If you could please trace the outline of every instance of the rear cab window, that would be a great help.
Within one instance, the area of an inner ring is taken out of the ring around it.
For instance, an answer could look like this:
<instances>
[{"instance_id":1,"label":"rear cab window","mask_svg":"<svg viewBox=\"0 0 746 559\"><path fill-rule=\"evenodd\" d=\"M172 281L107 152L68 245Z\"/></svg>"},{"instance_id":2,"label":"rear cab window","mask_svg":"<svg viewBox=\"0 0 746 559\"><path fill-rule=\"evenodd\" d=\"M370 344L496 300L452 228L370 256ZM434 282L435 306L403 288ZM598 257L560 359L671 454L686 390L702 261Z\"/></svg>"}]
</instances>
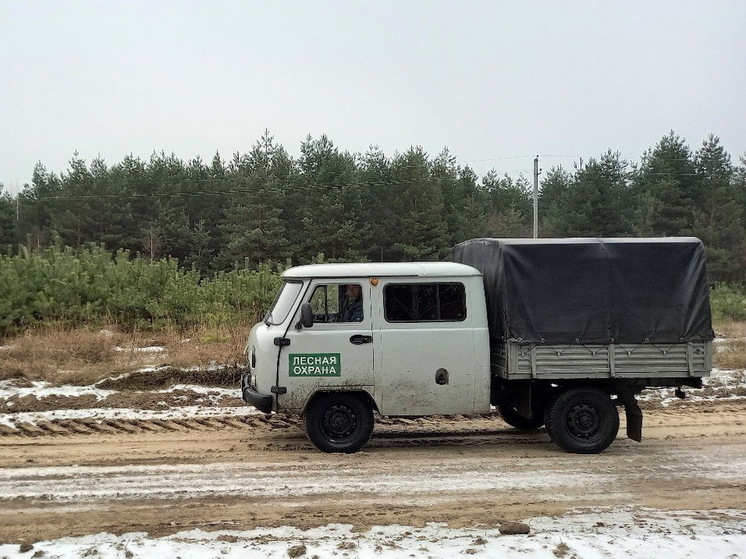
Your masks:
<instances>
[{"instance_id":1,"label":"rear cab window","mask_svg":"<svg viewBox=\"0 0 746 559\"><path fill-rule=\"evenodd\" d=\"M394 323L441 322L458 322L466 320L466 297L464 284L457 282L430 282L426 283L392 283L385 286L383 291L384 301L384 317L387 322Z\"/></svg>"}]
</instances>

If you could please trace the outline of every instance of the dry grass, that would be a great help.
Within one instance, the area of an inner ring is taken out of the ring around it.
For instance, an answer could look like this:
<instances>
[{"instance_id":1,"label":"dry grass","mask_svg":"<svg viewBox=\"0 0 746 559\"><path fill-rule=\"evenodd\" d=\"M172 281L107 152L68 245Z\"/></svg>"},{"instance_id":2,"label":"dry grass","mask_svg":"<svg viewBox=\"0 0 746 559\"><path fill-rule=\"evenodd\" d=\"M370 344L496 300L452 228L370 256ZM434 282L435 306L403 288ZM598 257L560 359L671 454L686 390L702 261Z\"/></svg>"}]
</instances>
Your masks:
<instances>
[{"instance_id":1,"label":"dry grass","mask_svg":"<svg viewBox=\"0 0 746 559\"><path fill-rule=\"evenodd\" d=\"M723 369L742 369L746 368L746 339L728 339L727 341L718 343L713 358L714 366Z\"/></svg>"},{"instance_id":2,"label":"dry grass","mask_svg":"<svg viewBox=\"0 0 746 559\"><path fill-rule=\"evenodd\" d=\"M166 344L169 355L169 363L177 367L204 366L219 364L230 364L241 363L245 361L244 350L250 327L242 325L240 326L205 329L201 329L191 332L186 335L178 335Z\"/></svg>"},{"instance_id":3,"label":"dry grass","mask_svg":"<svg viewBox=\"0 0 746 559\"><path fill-rule=\"evenodd\" d=\"M719 322L713 325L717 336L728 339L741 338L746 338L746 322L741 322L728 320L726 321Z\"/></svg>"},{"instance_id":4,"label":"dry grass","mask_svg":"<svg viewBox=\"0 0 746 559\"><path fill-rule=\"evenodd\" d=\"M201 329L186 333L177 331L151 332L120 332L115 327L100 329L80 328L71 330L53 329L30 331L20 336L0 340L0 380L11 378L25 378L31 380L42 380L56 384L91 384L108 377L134 371L148 366L167 365L176 368L201 367L220 365L242 364L244 360L243 350L248 331L248 326L238 326L233 328ZM163 347L165 351L139 351L141 348Z\"/></svg>"},{"instance_id":5,"label":"dry grass","mask_svg":"<svg viewBox=\"0 0 746 559\"><path fill-rule=\"evenodd\" d=\"M160 365L173 368L157 378L132 380L138 382L177 383L173 370L216 365L242 365L244 361L243 351L249 327L245 324L229 328L204 328L185 333L174 330L159 332L123 332L114 327L101 329L81 328L70 330L55 328L31 331L17 337L0 340L0 380L12 378L25 378L29 380L42 380L56 384L92 384L105 378L136 371L144 367ZM715 331L727 341L717 342L714 360L715 367L727 369L746 369L746 322L725 322L715 325ZM220 385L231 382L233 373L229 370L224 373L203 372L210 377L202 379L208 384L214 382ZM163 352L142 352L137 349L155 346L164 347ZM189 374L200 376L197 370ZM185 382L182 374L180 382Z\"/></svg>"},{"instance_id":6,"label":"dry grass","mask_svg":"<svg viewBox=\"0 0 746 559\"><path fill-rule=\"evenodd\" d=\"M724 338L724 341L720 341L716 344L713 358L714 366L723 369L746 369L746 322L725 321L717 324L714 327L718 337Z\"/></svg>"},{"instance_id":7,"label":"dry grass","mask_svg":"<svg viewBox=\"0 0 746 559\"><path fill-rule=\"evenodd\" d=\"M184 370L170 367L151 371L140 371L118 377L104 379L96 385L102 389L121 390L139 390L144 391L164 389L180 384L189 384L213 387L237 387L240 381L241 369L232 366L215 369Z\"/></svg>"}]
</instances>

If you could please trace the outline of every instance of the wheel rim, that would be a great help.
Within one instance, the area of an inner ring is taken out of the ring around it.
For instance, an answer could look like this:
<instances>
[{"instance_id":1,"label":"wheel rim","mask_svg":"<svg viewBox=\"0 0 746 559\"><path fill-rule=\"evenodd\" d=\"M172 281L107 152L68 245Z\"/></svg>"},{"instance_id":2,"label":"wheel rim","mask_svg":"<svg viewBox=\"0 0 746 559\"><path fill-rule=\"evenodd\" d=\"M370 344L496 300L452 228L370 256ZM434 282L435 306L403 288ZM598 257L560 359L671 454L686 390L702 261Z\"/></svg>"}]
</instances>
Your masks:
<instances>
[{"instance_id":1,"label":"wheel rim","mask_svg":"<svg viewBox=\"0 0 746 559\"><path fill-rule=\"evenodd\" d=\"M338 440L347 438L355 432L358 423L356 414L350 406L343 404L335 404L326 409L322 417L322 428L331 440Z\"/></svg>"},{"instance_id":2,"label":"wheel rim","mask_svg":"<svg viewBox=\"0 0 746 559\"><path fill-rule=\"evenodd\" d=\"M593 436L599 430L601 423L601 418L596 408L588 404L578 404L569 411L567 418L567 422L568 428L571 434L577 437L586 438Z\"/></svg>"}]
</instances>

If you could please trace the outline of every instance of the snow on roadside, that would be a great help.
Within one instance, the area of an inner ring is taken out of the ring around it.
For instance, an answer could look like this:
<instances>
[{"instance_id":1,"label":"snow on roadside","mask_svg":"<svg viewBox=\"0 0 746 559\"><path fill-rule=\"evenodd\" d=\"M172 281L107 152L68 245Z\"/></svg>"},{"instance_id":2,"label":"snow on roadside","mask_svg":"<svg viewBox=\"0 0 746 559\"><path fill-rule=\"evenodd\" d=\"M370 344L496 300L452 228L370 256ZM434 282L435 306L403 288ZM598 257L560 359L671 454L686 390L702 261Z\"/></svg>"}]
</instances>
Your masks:
<instances>
[{"instance_id":1,"label":"snow on roadside","mask_svg":"<svg viewBox=\"0 0 746 559\"><path fill-rule=\"evenodd\" d=\"M40 398L55 396L78 397L93 395L100 401L121 391L97 388L102 381L93 385L55 385L42 381L24 381L20 384L17 379L0 381L0 399L19 398L31 395ZM703 378L705 394L700 394L696 389L686 389L688 396L694 401L724 398L723 391L746 388L746 370L713 369L710 377ZM226 397L239 397L237 388L210 387L201 385L178 384L165 389L150 391L154 393L168 393L176 391L191 391L199 394ZM664 405L675 398L673 393L675 389L651 389L643 391L639 399L643 400L662 399ZM131 375L131 373L125 373L105 380L121 380ZM136 372L154 372L160 367L146 367ZM739 398L739 396L732 396L729 398ZM193 370L203 370L197 367Z\"/></svg>"},{"instance_id":2,"label":"snow on roadside","mask_svg":"<svg viewBox=\"0 0 746 559\"><path fill-rule=\"evenodd\" d=\"M169 393L177 391L189 391L207 396L215 396L224 397L239 398L240 396L238 388L226 388L197 385L177 384L165 389L153 391L153 393Z\"/></svg>"},{"instance_id":3,"label":"snow on roadside","mask_svg":"<svg viewBox=\"0 0 746 559\"><path fill-rule=\"evenodd\" d=\"M34 425L43 421L93 418L98 421L114 419L137 420L158 420L204 418L219 416L237 416L261 413L251 406L221 406L223 399L237 401L240 397L238 388L209 387L200 385L178 384L165 389L147 391L151 394L170 394L176 392L192 392L209 400L211 407L198 405L190 406L177 406L159 410L142 410L127 408L94 408L67 410L63 409L39 412L0 413L0 425L15 429L18 424L27 423ZM0 380L0 401L33 396L39 399L50 397L83 397L92 395L100 402L123 391L98 388L98 384L81 386L67 385L55 385L42 381L28 381L24 379ZM713 369L710 377L703 380L704 386L703 390L686 389L688 401L746 399L746 370L733 370ZM643 391L639 397L639 401L658 402L664 407L678 400L672 388L664 389L651 389ZM162 367L146 367L136 372L150 372L158 370ZM108 380L117 380L127 377L132 373L124 373ZM196 366L193 370L205 370ZM5 410L11 410L10 402Z\"/></svg>"},{"instance_id":4,"label":"snow on roadside","mask_svg":"<svg viewBox=\"0 0 746 559\"><path fill-rule=\"evenodd\" d=\"M575 471L552 470L540 478L531 472L502 472L475 470L464 471L458 459L441 464L421 467L421 476L413 478L410 471L373 473L355 468L338 468L331 472L328 465L313 467L302 463L294 467L265 463L211 463L207 469L204 464L141 464L117 466L54 466L7 468L0 469L0 499L8 500L21 498L59 503L91 503L147 499L182 499L185 493L191 497L288 498L305 500L317 495L341 495L355 493L361 499L384 500L388 503L432 503L447 499L451 493L480 494L485 491L498 491L543 489L552 493L555 499L562 500L584 488L588 491L612 485L616 480L615 475L586 473L580 480ZM422 494L427 486L423 480L437 483L438 494ZM731 471L735 480L739 473Z\"/></svg>"},{"instance_id":5,"label":"snow on roadside","mask_svg":"<svg viewBox=\"0 0 746 559\"><path fill-rule=\"evenodd\" d=\"M0 399L8 399L14 397L22 398L28 396L35 396L36 398L55 397L79 397L93 395L100 401L118 392L114 390L107 390L98 388L94 385L77 386L69 385L56 385L43 381L25 381L21 386L14 379L9 380L0 381Z\"/></svg>"},{"instance_id":6,"label":"snow on roadside","mask_svg":"<svg viewBox=\"0 0 746 559\"><path fill-rule=\"evenodd\" d=\"M68 410L63 409L38 412L0 413L0 425L15 429L20 424L24 423L35 425L39 422L76 419L93 419L100 422L107 420L164 420L221 417L241 417L252 414L263 414L252 406L223 406L209 407L196 405L198 406L182 406L159 410L134 409L130 408L92 408Z\"/></svg>"},{"instance_id":7,"label":"snow on roadside","mask_svg":"<svg viewBox=\"0 0 746 559\"><path fill-rule=\"evenodd\" d=\"M93 385L56 385L43 381L25 381L20 385L15 379L0 381L0 399L21 398L32 395L38 399L49 397L81 397L93 395L100 401L112 395L120 393L122 391L109 389L102 389L97 386L100 382ZM207 396L222 398L227 397L239 397L238 388L213 387L200 385L182 384L177 384L165 389L147 391L156 394L160 393L165 394L177 391L188 391ZM121 375L110 380L117 380L127 375Z\"/></svg>"},{"instance_id":8,"label":"snow on roadside","mask_svg":"<svg viewBox=\"0 0 746 559\"><path fill-rule=\"evenodd\" d=\"M229 388L187 384L176 384L164 389L144 391L126 391L131 393L144 392L154 395L192 392L210 403L205 405L175 406L166 409L152 410L125 408L101 408L63 409L35 412L0 413L0 425L15 429L18 424L25 423L35 425L39 422L55 420L86 419L92 418L100 422L112 419L135 420L159 420L205 418L220 416L242 416L261 413L252 406L221 405L224 399L232 400L231 405L241 399L238 388ZM125 392L120 390L104 389L98 386L102 381L92 385L56 385L43 381L30 381L23 379L10 379L0 381L0 401L33 396L38 399L61 397L74 398L94 396L99 403L110 397ZM105 380L121 380L132 373L125 373ZM158 370L158 367L148 367L136 372L150 372ZM7 404L6 411L12 410L12 401Z\"/></svg>"},{"instance_id":9,"label":"snow on roadside","mask_svg":"<svg viewBox=\"0 0 746 559\"><path fill-rule=\"evenodd\" d=\"M113 349L118 352L125 352L148 353L156 353L165 352L167 348L160 346L136 347L122 347L118 346Z\"/></svg>"},{"instance_id":10,"label":"snow on roadside","mask_svg":"<svg viewBox=\"0 0 746 559\"><path fill-rule=\"evenodd\" d=\"M683 388L688 400L694 402L712 400L729 400L745 399L746 395L731 394L735 391L740 392L746 391L746 370L742 369L731 370L714 368L709 377L703 378L703 389ZM680 400L675 394L675 388L655 388L644 390L638 397L638 401L659 401L662 406L667 406L671 403Z\"/></svg>"},{"instance_id":11,"label":"snow on roadside","mask_svg":"<svg viewBox=\"0 0 746 559\"><path fill-rule=\"evenodd\" d=\"M190 530L163 537L150 537L145 533L126 533L120 536L107 533L37 542L22 552L17 544L0 544L0 556L16 559L38 556L52 556L62 559L92 556L105 559L125 556L129 558L176 557L190 559L208 556L233 559L343 556L349 558L450 558L466 555L479 559L524 556L540 559L555 559L559 557L600 558L640 558L663 557L710 559L741 557L746 545L746 512L736 510L667 512L629 507L615 510L604 509L576 511L562 517L539 517L526 520L532 532L527 535L503 535L494 527L451 528L441 523L430 523L421 528L397 525L376 526L365 532L355 532L350 525L332 524L306 530L289 527L212 531Z\"/></svg>"}]
</instances>

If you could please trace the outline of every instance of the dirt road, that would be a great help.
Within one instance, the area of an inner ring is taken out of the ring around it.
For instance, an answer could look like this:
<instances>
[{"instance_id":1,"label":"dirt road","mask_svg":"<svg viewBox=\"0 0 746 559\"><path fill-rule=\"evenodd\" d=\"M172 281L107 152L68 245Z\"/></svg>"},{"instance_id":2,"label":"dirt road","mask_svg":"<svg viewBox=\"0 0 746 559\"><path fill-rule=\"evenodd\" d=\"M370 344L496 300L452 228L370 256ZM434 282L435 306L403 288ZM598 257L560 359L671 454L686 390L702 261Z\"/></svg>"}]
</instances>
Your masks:
<instances>
[{"instance_id":1,"label":"dirt road","mask_svg":"<svg viewBox=\"0 0 746 559\"><path fill-rule=\"evenodd\" d=\"M542 515L560 514L568 508L637 505L666 510L746 509L746 399L712 401L648 408L642 445L621 437L603 454L587 456L565 454L551 444L544 430L524 434L511 429L497 417L379 420L369 446L355 455L327 455L312 449L299 421L280 416L223 417L172 421L58 421L22 430L0 432L0 542L25 542L104 531L118 534L142 530L158 536L191 528L236 529L290 525L304 528L335 523L352 524L357 528L390 524L414 526L433 521L449 523L452 527L495 524Z\"/></svg>"}]
</instances>

